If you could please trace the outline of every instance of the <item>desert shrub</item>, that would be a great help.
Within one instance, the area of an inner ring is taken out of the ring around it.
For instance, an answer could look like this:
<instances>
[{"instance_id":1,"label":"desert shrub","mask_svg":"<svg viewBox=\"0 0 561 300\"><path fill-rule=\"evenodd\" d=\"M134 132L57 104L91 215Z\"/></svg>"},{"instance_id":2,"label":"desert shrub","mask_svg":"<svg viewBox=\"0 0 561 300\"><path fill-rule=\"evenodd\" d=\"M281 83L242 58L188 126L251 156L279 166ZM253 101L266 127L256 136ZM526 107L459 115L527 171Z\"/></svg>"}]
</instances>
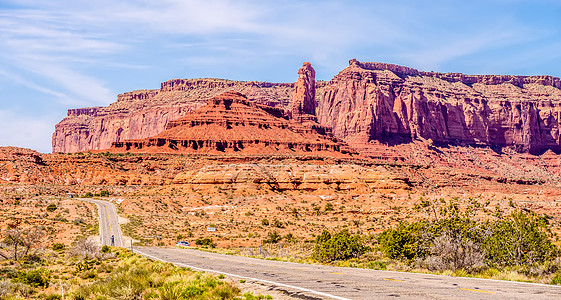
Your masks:
<instances>
[{"instance_id":1,"label":"desert shrub","mask_svg":"<svg viewBox=\"0 0 561 300\"><path fill-rule=\"evenodd\" d=\"M540 264L553 259L560 253L551 240L552 235L549 229L546 219L535 214L521 211L514 212L504 218L494 221L478 222L466 214L460 212L455 205L446 207L446 218L430 221L425 220L412 223L401 223L396 228L386 230L378 236L379 248L388 258L414 260L419 262L429 269L443 270L448 269L454 270L461 269L472 271L485 266L496 267L531 265Z\"/></svg>"},{"instance_id":2,"label":"desert shrub","mask_svg":"<svg viewBox=\"0 0 561 300\"><path fill-rule=\"evenodd\" d=\"M431 246L429 248L430 255L425 258L422 262L428 269L435 270L453 270L462 269L470 271L478 269L484 266L484 254L480 249L480 245L469 238L465 238L461 236L455 235L446 230L439 236L434 239Z\"/></svg>"},{"instance_id":3,"label":"desert shrub","mask_svg":"<svg viewBox=\"0 0 561 300\"><path fill-rule=\"evenodd\" d=\"M98 194L102 197L109 197L110 194L109 191L105 190L103 190Z\"/></svg>"},{"instance_id":4,"label":"desert shrub","mask_svg":"<svg viewBox=\"0 0 561 300\"><path fill-rule=\"evenodd\" d=\"M11 294L12 294L12 283L8 280L1 280L0 283L0 299L2 299L7 296Z\"/></svg>"},{"instance_id":5,"label":"desert shrub","mask_svg":"<svg viewBox=\"0 0 561 300\"><path fill-rule=\"evenodd\" d=\"M282 239L282 238L279 233L275 230L270 232L269 232L265 240L263 241L266 243L277 243L281 241Z\"/></svg>"},{"instance_id":6,"label":"desert shrub","mask_svg":"<svg viewBox=\"0 0 561 300\"><path fill-rule=\"evenodd\" d=\"M205 237L207 238L199 238L195 240L195 244L199 246L208 247L212 248L216 247L216 245L211 238Z\"/></svg>"},{"instance_id":7,"label":"desert shrub","mask_svg":"<svg viewBox=\"0 0 561 300\"><path fill-rule=\"evenodd\" d=\"M267 219L263 219L262 218L261 223L263 226L268 226L269 224L269 220Z\"/></svg>"},{"instance_id":8,"label":"desert shrub","mask_svg":"<svg viewBox=\"0 0 561 300\"><path fill-rule=\"evenodd\" d=\"M240 293L239 289L226 282L220 280L216 277L174 266L168 263L150 261L144 258L132 255L120 263L118 267L107 277L91 284L82 286L72 295L73 299L180 299L237 299Z\"/></svg>"},{"instance_id":9,"label":"desert shrub","mask_svg":"<svg viewBox=\"0 0 561 300\"><path fill-rule=\"evenodd\" d=\"M86 239L82 239L77 241L75 245L71 248L69 252L70 256L77 257L95 257L99 256L99 252L98 247L93 241Z\"/></svg>"},{"instance_id":10,"label":"desert shrub","mask_svg":"<svg viewBox=\"0 0 561 300\"><path fill-rule=\"evenodd\" d=\"M84 194L83 197L84 198L91 198L95 195L92 194L94 193L88 192Z\"/></svg>"},{"instance_id":11,"label":"desert shrub","mask_svg":"<svg viewBox=\"0 0 561 300\"><path fill-rule=\"evenodd\" d=\"M279 228L284 228L285 226L285 224L281 221L275 219L273 222L273 226Z\"/></svg>"},{"instance_id":12,"label":"desert shrub","mask_svg":"<svg viewBox=\"0 0 561 300\"><path fill-rule=\"evenodd\" d=\"M329 231L325 230L316 239L313 254L312 253L313 258L324 262L328 262L338 260L342 260L359 257L362 254L369 248L364 245L363 238L359 235L353 235L347 230L343 230L333 235Z\"/></svg>"},{"instance_id":13,"label":"desert shrub","mask_svg":"<svg viewBox=\"0 0 561 300\"><path fill-rule=\"evenodd\" d=\"M490 227L491 234L484 242L482 247L486 254L487 263L494 266L504 266L531 265L553 259L558 255L558 249L550 239L551 233L548 227L547 219L541 217L534 213L529 213L518 211L512 213L503 220L496 221Z\"/></svg>"},{"instance_id":14,"label":"desert shrub","mask_svg":"<svg viewBox=\"0 0 561 300\"><path fill-rule=\"evenodd\" d=\"M12 282L8 280L2 280L0 283L0 299L22 299L16 296L19 296L24 298L28 298L33 292L33 288L26 284L19 282Z\"/></svg>"},{"instance_id":15,"label":"desert shrub","mask_svg":"<svg viewBox=\"0 0 561 300\"><path fill-rule=\"evenodd\" d=\"M49 286L50 278L50 274L47 269L39 268L38 269L27 271L18 271L17 276L14 280L15 282L19 282L27 284L33 287L45 287L45 288Z\"/></svg>"},{"instance_id":16,"label":"desert shrub","mask_svg":"<svg viewBox=\"0 0 561 300\"><path fill-rule=\"evenodd\" d=\"M426 222L416 222L411 224L405 223L400 223L398 227L394 229L389 229L381 233L378 237L378 243L379 241L381 251L388 257L394 259L406 259L411 260L419 257L424 258L428 253L428 249L424 248L423 234L427 231L428 223Z\"/></svg>"},{"instance_id":17,"label":"desert shrub","mask_svg":"<svg viewBox=\"0 0 561 300\"><path fill-rule=\"evenodd\" d=\"M293 237L295 236L291 233L286 234L283 238L286 241L284 242L291 243L296 243L298 241L296 237Z\"/></svg>"},{"instance_id":18,"label":"desert shrub","mask_svg":"<svg viewBox=\"0 0 561 300\"><path fill-rule=\"evenodd\" d=\"M107 253L111 252L111 248L107 245L103 245L105 246L102 246L101 251L103 253Z\"/></svg>"},{"instance_id":19,"label":"desert shrub","mask_svg":"<svg viewBox=\"0 0 561 300\"><path fill-rule=\"evenodd\" d=\"M50 203L46 208L46 209L48 212L52 212L56 210L57 209L57 205L54 203Z\"/></svg>"},{"instance_id":20,"label":"desert shrub","mask_svg":"<svg viewBox=\"0 0 561 300\"><path fill-rule=\"evenodd\" d=\"M65 249L67 247L64 244L60 243L54 243L52 246L52 250L55 251L61 251Z\"/></svg>"},{"instance_id":21,"label":"desert shrub","mask_svg":"<svg viewBox=\"0 0 561 300\"><path fill-rule=\"evenodd\" d=\"M203 275L196 273L189 276L185 275L173 276L159 288L161 299L213 299L233 299L240 293L239 289L223 282L212 276Z\"/></svg>"},{"instance_id":22,"label":"desert shrub","mask_svg":"<svg viewBox=\"0 0 561 300\"><path fill-rule=\"evenodd\" d=\"M96 270L90 269L92 270L87 270L83 272L80 274L80 278L85 279L90 279L97 278L97 274L98 274Z\"/></svg>"}]
</instances>

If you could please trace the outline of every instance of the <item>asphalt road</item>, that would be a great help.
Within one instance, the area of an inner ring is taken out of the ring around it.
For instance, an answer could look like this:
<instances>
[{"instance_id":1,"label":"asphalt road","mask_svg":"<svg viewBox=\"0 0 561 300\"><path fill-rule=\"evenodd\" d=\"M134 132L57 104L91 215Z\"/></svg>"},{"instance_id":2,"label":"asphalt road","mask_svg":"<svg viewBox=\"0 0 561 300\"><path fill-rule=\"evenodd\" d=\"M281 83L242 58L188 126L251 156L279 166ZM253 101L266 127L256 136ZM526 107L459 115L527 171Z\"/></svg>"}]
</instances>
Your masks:
<instances>
[{"instance_id":1,"label":"asphalt road","mask_svg":"<svg viewBox=\"0 0 561 300\"><path fill-rule=\"evenodd\" d=\"M151 258L171 262L177 265L231 276L264 283L285 291L293 297L308 299L392 299L396 298L407 299L561 299L561 286L521 283L505 281L478 279L411 273L322 266L292 263L218 254L189 249L185 249L150 247L137 247L135 251Z\"/></svg>"},{"instance_id":2,"label":"asphalt road","mask_svg":"<svg viewBox=\"0 0 561 300\"><path fill-rule=\"evenodd\" d=\"M96 204L98 208L99 222L99 230L101 241L101 245L107 245L111 246L111 236L114 235L114 246L123 247L123 239L121 230L118 221L118 217L116 209L113 203L108 202L99 200L81 198L80 200L90 202Z\"/></svg>"},{"instance_id":3,"label":"asphalt road","mask_svg":"<svg viewBox=\"0 0 561 300\"><path fill-rule=\"evenodd\" d=\"M281 291L295 298L307 299L469 299L561 299L561 286L525 283L411 273L334 267L293 263L226 255L188 249L151 247L136 247L135 252L157 260L171 262L179 266L221 274L267 285L274 289ZM103 201L88 199L81 199L98 205L100 220L100 231L102 244L110 244L109 236L115 235L115 246L122 246L122 236L118 222L118 218L114 204Z\"/></svg>"}]
</instances>

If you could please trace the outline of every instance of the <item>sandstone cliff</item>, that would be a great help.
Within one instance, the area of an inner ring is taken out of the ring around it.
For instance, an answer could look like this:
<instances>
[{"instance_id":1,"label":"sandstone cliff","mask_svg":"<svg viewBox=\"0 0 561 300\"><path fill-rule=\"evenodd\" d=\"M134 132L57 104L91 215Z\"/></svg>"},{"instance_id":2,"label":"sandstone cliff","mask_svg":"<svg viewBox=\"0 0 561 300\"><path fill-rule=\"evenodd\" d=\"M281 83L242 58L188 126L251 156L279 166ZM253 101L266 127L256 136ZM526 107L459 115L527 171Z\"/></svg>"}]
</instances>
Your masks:
<instances>
[{"instance_id":1,"label":"sandstone cliff","mask_svg":"<svg viewBox=\"0 0 561 300\"><path fill-rule=\"evenodd\" d=\"M549 149L561 153L560 119L561 115L561 82L559 78L548 76L470 75L458 73L444 73L426 72L391 64L361 62L352 59L349 66L328 82L315 82L315 71L308 62L299 71L298 81L294 84L284 83L244 82L214 79L177 79L164 82L159 90L142 90L119 95L116 102L107 107L101 107L69 110L67 117L57 125L53 138L53 152L74 152L109 148L113 143L156 136L165 130L167 124L206 104L211 97L230 90L240 92L256 103L282 109L296 121L302 123L317 121L331 130L335 136L367 154L378 157L376 142L392 145L420 141L428 144L457 146L474 145L498 149L506 147L522 152L537 154Z\"/></svg>"},{"instance_id":2,"label":"sandstone cliff","mask_svg":"<svg viewBox=\"0 0 561 300\"><path fill-rule=\"evenodd\" d=\"M351 59L350 65L326 84L317 112L319 122L331 128L336 136L359 148L368 148L371 141L401 143L418 139L441 144L464 145L479 145L495 147L509 147L521 152L539 153L549 149L561 151L560 125L561 111L561 84L559 78L548 76L466 75L458 73L445 73L423 72L410 68L395 65L378 63L363 63Z\"/></svg>"}]
</instances>

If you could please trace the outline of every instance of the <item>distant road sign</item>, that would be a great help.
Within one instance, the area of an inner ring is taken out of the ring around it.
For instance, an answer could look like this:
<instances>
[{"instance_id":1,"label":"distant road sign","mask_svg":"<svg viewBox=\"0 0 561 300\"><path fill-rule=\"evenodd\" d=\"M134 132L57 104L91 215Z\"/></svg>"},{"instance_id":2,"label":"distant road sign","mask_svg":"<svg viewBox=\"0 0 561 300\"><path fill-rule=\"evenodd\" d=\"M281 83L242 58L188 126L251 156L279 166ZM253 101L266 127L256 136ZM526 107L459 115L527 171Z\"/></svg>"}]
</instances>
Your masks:
<instances>
[{"instance_id":1,"label":"distant road sign","mask_svg":"<svg viewBox=\"0 0 561 300\"><path fill-rule=\"evenodd\" d=\"M216 231L216 227L207 227L207 232L215 232Z\"/></svg>"}]
</instances>

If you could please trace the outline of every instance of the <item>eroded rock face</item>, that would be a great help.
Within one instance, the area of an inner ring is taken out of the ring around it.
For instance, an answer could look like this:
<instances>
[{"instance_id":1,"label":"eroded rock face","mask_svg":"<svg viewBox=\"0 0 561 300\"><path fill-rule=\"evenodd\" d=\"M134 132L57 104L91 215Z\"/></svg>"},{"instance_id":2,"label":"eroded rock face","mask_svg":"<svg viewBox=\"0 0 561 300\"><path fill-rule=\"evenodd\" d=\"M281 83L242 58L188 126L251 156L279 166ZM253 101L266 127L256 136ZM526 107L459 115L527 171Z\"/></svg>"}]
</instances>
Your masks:
<instances>
[{"instance_id":1,"label":"eroded rock face","mask_svg":"<svg viewBox=\"0 0 561 300\"><path fill-rule=\"evenodd\" d=\"M315 71L309 62L305 62L302 67L298 72L299 76L294 88L294 96L291 105L291 115L294 120L301 122L310 119L315 119L315 112L317 104L316 99Z\"/></svg>"},{"instance_id":2,"label":"eroded rock face","mask_svg":"<svg viewBox=\"0 0 561 300\"><path fill-rule=\"evenodd\" d=\"M147 152L160 153L164 152L179 153L233 153L256 154L290 154L319 153L324 152L336 156L342 154L342 146L330 133L329 129L316 123L309 122L305 124L288 119L285 110L255 103L242 94L235 92L227 92L209 100L207 105L188 113L183 117L168 123L165 131L153 137L115 142L109 152Z\"/></svg>"},{"instance_id":3,"label":"eroded rock face","mask_svg":"<svg viewBox=\"0 0 561 300\"><path fill-rule=\"evenodd\" d=\"M446 73L422 72L411 68L381 63L362 63L352 59L349 66L327 83L318 107L318 119L320 123L332 128L334 135L358 147L367 147L370 141L404 141L418 139L436 143L460 145L471 144L495 147L509 147L521 152L539 153L547 149L561 151L560 125L561 111L561 84L559 78L548 76L466 75L458 73Z\"/></svg>"},{"instance_id":4,"label":"eroded rock face","mask_svg":"<svg viewBox=\"0 0 561 300\"><path fill-rule=\"evenodd\" d=\"M288 108L293 94L294 84L290 83L245 82L215 79L174 79L162 83L160 89L154 90L140 90L119 95L117 101L106 107L72 109L68 110L68 116L55 126L55 131L53 135L53 153L61 152L68 153L92 150L107 149L115 142L133 139L140 139L154 136L164 131L168 122L175 120L183 116L188 112L196 109L206 104L207 100L212 97L230 90L244 93L251 100L258 103L274 107Z\"/></svg>"}]
</instances>

